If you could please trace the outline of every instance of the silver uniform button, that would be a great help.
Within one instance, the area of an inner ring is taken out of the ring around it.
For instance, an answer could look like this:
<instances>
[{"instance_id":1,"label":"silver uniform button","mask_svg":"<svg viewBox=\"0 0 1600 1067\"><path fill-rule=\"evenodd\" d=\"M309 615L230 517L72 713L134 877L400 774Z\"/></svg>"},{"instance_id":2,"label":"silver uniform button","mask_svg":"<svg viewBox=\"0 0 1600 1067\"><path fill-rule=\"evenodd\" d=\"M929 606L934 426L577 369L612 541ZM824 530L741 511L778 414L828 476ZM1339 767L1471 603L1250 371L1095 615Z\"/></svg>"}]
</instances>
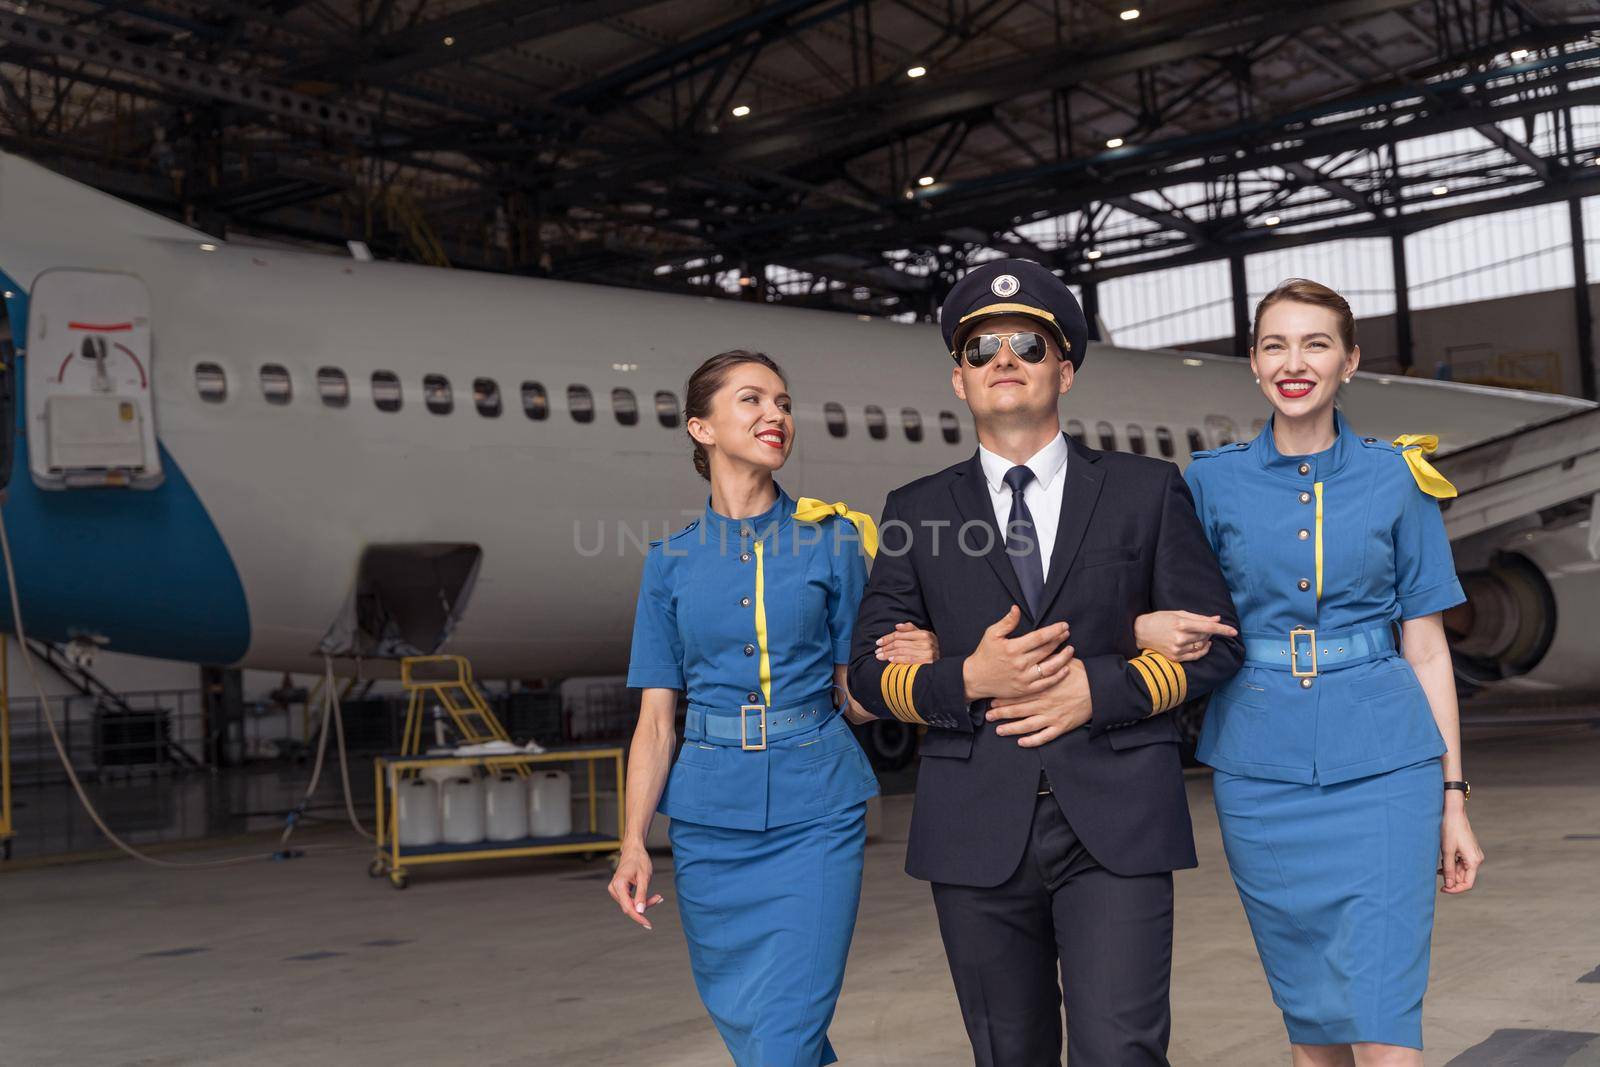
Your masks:
<instances>
[{"instance_id":1,"label":"silver uniform button","mask_svg":"<svg viewBox=\"0 0 1600 1067\"><path fill-rule=\"evenodd\" d=\"M1299 499L1302 504L1306 504L1311 502L1313 498L1311 493L1303 491L1299 495Z\"/></svg>"},{"instance_id":2,"label":"silver uniform button","mask_svg":"<svg viewBox=\"0 0 1600 1067\"><path fill-rule=\"evenodd\" d=\"M1297 582L1297 586L1300 591L1307 591L1310 587L1310 581L1307 579L1301 579Z\"/></svg>"},{"instance_id":3,"label":"silver uniform button","mask_svg":"<svg viewBox=\"0 0 1600 1067\"><path fill-rule=\"evenodd\" d=\"M746 552L747 553L741 553L740 558L739 556L741 562L749 562L751 558L751 554Z\"/></svg>"},{"instance_id":4,"label":"silver uniform button","mask_svg":"<svg viewBox=\"0 0 1600 1067\"><path fill-rule=\"evenodd\" d=\"M1301 475L1306 475L1310 473L1310 468L1309 464L1303 463L1299 465L1298 470Z\"/></svg>"},{"instance_id":5,"label":"silver uniform button","mask_svg":"<svg viewBox=\"0 0 1600 1067\"><path fill-rule=\"evenodd\" d=\"M1302 678L1300 681L1300 685L1302 689L1311 689L1313 683L1311 678Z\"/></svg>"},{"instance_id":6,"label":"silver uniform button","mask_svg":"<svg viewBox=\"0 0 1600 1067\"><path fill-rule=\"evenodd\" d=\"M750 597L742 597L739 604L743 607L749 607L751 603Z\"/></svg>"},{"instance_id":7,"label":"silver uniform button","mask_svg":"<svg viewBox=\"0 0 1600 1067\"><path fill-rule=\"evenodd\" d=\"M754 704L758 702L760 698L760 694L753 692L747 693L747 703Z\"/></svg>"},{"instance_id":8,"label":"silver uniform button","mask_svg":"<svg viewBox=\"0 0 1600 1067\"><path fill-rule=\"evenodd\" d=\"M1309 531L1305 529L1300 529L1297 534L1298 540L1304 541L1308 539L1310 535Z\"/></svg>"},{"instance_id":9,"label":"silver uniform button","mask_svg":"<svg viewBox=\"0 0 1600 1067\"><path fill-rule=\"evenodd\" d=\"M753 655L755 651L755 647L750 644L746 644L743 649L743 653L747 656Z\"/></svg>"}]
</instances>

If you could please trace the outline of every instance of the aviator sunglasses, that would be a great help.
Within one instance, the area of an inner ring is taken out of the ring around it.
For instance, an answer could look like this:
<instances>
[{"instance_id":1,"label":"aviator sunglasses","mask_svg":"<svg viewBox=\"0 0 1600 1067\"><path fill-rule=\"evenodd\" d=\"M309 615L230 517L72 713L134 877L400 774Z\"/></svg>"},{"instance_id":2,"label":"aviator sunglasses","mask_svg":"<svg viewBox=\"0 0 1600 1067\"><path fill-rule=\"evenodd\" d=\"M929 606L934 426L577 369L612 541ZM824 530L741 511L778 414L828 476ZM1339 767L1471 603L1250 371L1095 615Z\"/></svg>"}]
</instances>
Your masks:
<instances>
[{"instance_id":1,"label":"aviator sunglasses","mask_svg":"<svg viewBox=\"0 0 1600 1067\"><path fill-rule=\"evenodd\" d=\"M994 333L975 334L967 338L959 352L952 352L952 358L959 362L963 356L970 367L977 368L984 366L999 353L1001 346L1009 340L1012 352L1019 359L1030 364L1040 364L1048 353L1048 345L1045 337L1037 332L1025 331L1006 334Z\"/></svg>"}]
</instances>

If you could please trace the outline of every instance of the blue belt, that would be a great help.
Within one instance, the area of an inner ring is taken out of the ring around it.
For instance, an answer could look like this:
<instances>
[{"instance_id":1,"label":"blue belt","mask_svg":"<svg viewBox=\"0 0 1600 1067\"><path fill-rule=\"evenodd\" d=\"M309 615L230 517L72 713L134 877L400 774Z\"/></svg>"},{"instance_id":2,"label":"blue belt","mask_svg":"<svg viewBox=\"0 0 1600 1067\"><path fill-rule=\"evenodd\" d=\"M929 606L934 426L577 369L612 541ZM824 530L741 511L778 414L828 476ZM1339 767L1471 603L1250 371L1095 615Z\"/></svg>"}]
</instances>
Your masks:
<instances>
[{"instance_id":1,"label":"blue belt","mask_svg":"<svg viewBox=\"0 0 1600 1067\"><path fill-rule=\"evenodd\" d=\"M1244 637L1245 666L1287 670L1296 677L1314 677L1322 670L1343 668L1393 653L1396 648L1392 626L1385 622L1334 632L1320 633L1312 628L1296 628L1282 634L1246 633Z\"/></svg>"},{"instance_id":2,"label":"blue belt","mask_svg":"<svg viewBox=\"0 0 1600 1067\"><path fill-rule=\"evenodd\" d=\"M820 726L837 713L830 689L808 701L780 708L773 708L760 704L746 704L732 711L718 707L690 704L686 715L685 734L687 740L738 745L746 751L763 751L769 742Z\"/></svg>"}]
</instances>

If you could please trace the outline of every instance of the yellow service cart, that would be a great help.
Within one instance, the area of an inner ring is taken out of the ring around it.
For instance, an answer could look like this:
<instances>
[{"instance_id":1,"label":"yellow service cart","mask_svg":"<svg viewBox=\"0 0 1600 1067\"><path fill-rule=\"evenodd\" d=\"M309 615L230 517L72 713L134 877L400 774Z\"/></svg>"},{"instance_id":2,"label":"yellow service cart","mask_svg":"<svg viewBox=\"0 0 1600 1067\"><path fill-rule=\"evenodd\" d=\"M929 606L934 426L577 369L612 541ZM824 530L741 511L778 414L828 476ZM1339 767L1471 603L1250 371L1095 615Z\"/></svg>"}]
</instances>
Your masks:
<instances>
[{"instance_id":1,"label":"yellow service cart","mask_svg":"<svg viewBox=\"0 0 1600 1067\"><path fill-rule=\"evenodd\" d=\"M375 760L377 833L376 854L367 872L374 878L387 876L396 888L404 889L408 884L408 868L424 864L578 853L589 854L620 853L625 809L624 784L624 749L620 746L558 749L537 753L499 753L477 756L405 756ZM468 844L439 844L409 847L400 845L396 789L399 784L419 774L423 768L449 766L483 769L490 774L511 773L526 774L533 765L584 763L587 782L587 828L561 837L530 837L507 841L484 841ZM616 790L616 825L600 826L598 771L602 764L612 764Z\"/></svg>"}]
</instances>

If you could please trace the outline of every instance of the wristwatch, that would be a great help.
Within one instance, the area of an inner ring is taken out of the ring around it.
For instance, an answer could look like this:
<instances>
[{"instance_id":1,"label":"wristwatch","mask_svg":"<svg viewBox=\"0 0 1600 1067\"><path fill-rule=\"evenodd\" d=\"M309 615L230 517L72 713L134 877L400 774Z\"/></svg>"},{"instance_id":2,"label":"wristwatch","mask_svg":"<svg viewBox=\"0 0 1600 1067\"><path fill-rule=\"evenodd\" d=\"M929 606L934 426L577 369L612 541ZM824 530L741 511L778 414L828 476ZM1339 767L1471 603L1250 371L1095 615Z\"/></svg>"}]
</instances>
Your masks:
<instances>
[{"instance_id":1,"label":"wristwatch","mask_svg":"<svg viewBox=\"0 0 1600 1067\"><path fill-rule=\"evenodd\" d=\"M1445 790L1458 790L1462 792L1464 801L1470 798L1471 790L1469 782L1462 780L1455 781L1446 781L1442 784Z\"/></svg>"}]
</instances>

